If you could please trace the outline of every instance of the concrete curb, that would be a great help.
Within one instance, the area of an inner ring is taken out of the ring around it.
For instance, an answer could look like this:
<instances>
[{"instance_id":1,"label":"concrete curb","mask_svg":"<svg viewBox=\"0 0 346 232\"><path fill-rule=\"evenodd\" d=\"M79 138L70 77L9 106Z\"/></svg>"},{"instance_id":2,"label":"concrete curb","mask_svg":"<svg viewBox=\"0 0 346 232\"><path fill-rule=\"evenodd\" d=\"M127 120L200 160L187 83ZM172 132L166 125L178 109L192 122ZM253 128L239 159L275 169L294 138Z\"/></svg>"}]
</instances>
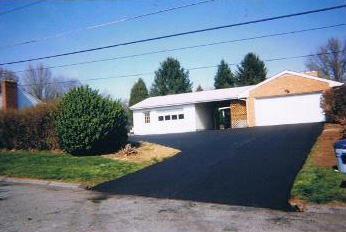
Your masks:
<instances>
[{"instance_id":1,"label":"concrete curb","mask_svg":"<svg viewBox=\"0 0 346 232\"><path fill-rule=\"evenodd\" d=\"M320 205L308 205L304 207L304 212L309 213L325 213L336 214L345 215L346 213L346 206L338 206Z\"/></svg>"},{"instance_id":2,"label":"concrete curb","mask_svg":"<svg viewBox=\"0 0 346 232\"><path fill-rule=\"evenodd\" d=\"M87 187L81 184L65 183L61 182L49 181L34 179L25 179L9 177L1 177L0 175L0 181L11 183L24 184L31 184L42 185L50 187L60 187L65 188L80 189L84 189Z\"/></svg>"}]
</instances>

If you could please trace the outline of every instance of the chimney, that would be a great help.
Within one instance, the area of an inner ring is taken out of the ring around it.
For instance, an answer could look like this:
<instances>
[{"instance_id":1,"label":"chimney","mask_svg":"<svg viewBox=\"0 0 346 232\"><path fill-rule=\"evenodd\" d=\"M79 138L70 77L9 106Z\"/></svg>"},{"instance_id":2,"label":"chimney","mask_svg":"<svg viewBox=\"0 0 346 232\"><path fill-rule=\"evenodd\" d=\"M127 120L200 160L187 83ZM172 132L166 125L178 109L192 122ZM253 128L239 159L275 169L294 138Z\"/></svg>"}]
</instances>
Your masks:
<instances>
[{"instance_id":1,"label":"chimney","mask_svg":"<svg viewBox=\"0 0 346 232\"><path fill-rule=\"evenodd\" d=\"M306 71L301 73L304 74L312 76L318 77L318 71Z\"/></svg>"},{"instance_id":2,"label":"chimney","mask_svg":"<svg viewBox=\"0 0 346 232\"><path fill-rule=\"evenodd\" d=\"M2 109L18 109L18 103L17 86L17 82L12 78L7 78L9 79L3 78L2 81L1 85L2 95Z\"/></svg>"}]
</instances>

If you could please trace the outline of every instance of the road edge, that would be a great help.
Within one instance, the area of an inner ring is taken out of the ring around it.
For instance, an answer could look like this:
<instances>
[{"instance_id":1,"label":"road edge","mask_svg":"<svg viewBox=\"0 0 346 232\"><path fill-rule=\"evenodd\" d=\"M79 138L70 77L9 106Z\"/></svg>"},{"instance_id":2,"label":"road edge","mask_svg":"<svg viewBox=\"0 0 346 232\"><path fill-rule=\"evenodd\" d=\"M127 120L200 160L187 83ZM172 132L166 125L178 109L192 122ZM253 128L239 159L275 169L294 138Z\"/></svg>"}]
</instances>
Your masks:
<instances>
[{"instance_id":1,"label":"road edge","mask_svg":"<svg viewBox=\"0 0 346 232\"><path fill-rule=\"evenodd\" d=\"M84 189L87 187L82 184L70 183L59 182L55 181L51 181L35 179L30 179L16 178L12 177L0 176L0 181L9 183L22 184L28 184L43 185L49 187L60 187L65 188L80 189Z\"/></svg>"}]
</instances>

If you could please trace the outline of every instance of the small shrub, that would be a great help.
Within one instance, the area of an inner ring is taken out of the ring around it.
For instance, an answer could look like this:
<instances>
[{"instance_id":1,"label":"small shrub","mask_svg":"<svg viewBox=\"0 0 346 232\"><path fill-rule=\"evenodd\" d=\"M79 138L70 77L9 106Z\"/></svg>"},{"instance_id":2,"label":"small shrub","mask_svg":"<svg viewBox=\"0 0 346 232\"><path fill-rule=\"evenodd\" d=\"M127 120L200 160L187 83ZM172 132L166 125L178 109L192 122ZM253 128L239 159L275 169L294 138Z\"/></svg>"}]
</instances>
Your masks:
<instances>
[{"instance_id":1,"label":"small shrub","mask_svg":"<svg viewBox=\"0 0 346 232\"><path fill-rule=\"evenodd\" d=\"M117 149L126 142L127 138L126 124L127 120L124 109L119 101L112 101L111 99L103 97L96 91L87 86L83 86L72 90L63 96L61 106L61 111L57 118L56 124L58 134L64 149L71 154L78 155L98 154Z\"/></svg>"},{"instance_id":2,"label":"small shrub","mask_svg":"<svg viewBox=\"0 0 346 232\"><path fill-rule=\"evenodd\" d=\"M60 145L54 125L55 118L59 109L59 103L56 101L53 102L43 103L36 106L35 107L25 108L21 110L0 110L0 148L15 149L31 149L46 150L59 149Z\"/></svg>"}]
</instances>

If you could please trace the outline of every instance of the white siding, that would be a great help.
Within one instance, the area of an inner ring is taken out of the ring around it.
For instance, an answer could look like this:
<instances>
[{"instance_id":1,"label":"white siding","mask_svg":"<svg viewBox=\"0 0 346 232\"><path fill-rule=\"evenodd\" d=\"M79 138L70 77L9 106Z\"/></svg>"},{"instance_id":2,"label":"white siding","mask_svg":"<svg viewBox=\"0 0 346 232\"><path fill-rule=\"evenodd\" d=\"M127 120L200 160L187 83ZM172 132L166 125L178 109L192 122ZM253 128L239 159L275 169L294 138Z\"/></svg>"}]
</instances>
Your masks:
<instances>
[{"instance_id":1,"label":"white siding","mask_svg":"<svg viewBox=\"0 0 346 232\"><path fill-rule=\"evenodd\" d=\"M196 131L195 107L192 103L191 105L185 105L174 107L164 107L148 109L138 110L133 110L134 134L138 135L153 134L158 134L175 133ZM184 115L184 119L171 120L167 120L159 121L159 116L168 116L177 115L182 114ZM145 123L144 116L144 112L150 112L150 123Z\"/></svg>"},{"instance_id":2,"label":"white siding","mask_svg":"<svg viewBox=\"0 0 346 232\"><path fill-rule=\"evenodd\" d=\"M320 106L321 93L315 93L313 94L309 94L290 96L278 97L259 99L255 99L255 112L256 126L276 125L287 124L309 123L312 122L321 122L325 121L325 116Z\"/></svg>"},{"instance_id":3,"label":"white siding","mask_svg":"<svg viewBox=\"0 0 346 232\"><path fill-rule=\"evenodd\" d=\"M213 105L211 104L206 103L202 104L195 104L196 123L196 129L199 130L205 130L214 129L214 124Z\"/></svg>"}]
</instances>

